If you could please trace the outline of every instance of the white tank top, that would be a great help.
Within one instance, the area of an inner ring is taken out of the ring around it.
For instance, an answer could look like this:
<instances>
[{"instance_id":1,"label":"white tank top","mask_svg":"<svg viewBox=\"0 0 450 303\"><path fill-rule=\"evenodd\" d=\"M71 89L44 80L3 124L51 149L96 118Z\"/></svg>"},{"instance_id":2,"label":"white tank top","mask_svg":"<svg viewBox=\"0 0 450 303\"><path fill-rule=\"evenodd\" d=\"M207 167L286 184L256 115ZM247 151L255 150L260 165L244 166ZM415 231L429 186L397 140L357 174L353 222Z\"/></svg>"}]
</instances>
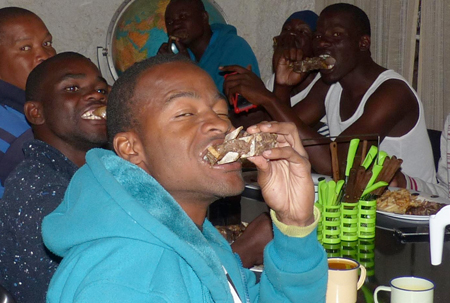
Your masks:
<instances>
[{"instance_id":1,"label":"white tank top","mask_svg":"<svg viewBox=\"0 0 450 303\"><path fill-rule=\"evenodd\" d=\"M338 136L358 119L362 116L366 102L382 83L391 79L396 79L405 82L414 94L419 106L419 117L415 126L406 134L400 137L385 137L380 145L380 149L388 153L388 155L403 159L402 171L413 177L418 177L430 183L436 183L436 175L431 145L427 131L423 113L423 107L416 92L401 75L392 70L387 70L381 73L364 95L360 104L352 117L345 121L341 121L340 114L340 101L342 89L339 83L333 84L328 91L325 101L326 115L330 132L330 136Z\"/></svg>"}]
</instances>

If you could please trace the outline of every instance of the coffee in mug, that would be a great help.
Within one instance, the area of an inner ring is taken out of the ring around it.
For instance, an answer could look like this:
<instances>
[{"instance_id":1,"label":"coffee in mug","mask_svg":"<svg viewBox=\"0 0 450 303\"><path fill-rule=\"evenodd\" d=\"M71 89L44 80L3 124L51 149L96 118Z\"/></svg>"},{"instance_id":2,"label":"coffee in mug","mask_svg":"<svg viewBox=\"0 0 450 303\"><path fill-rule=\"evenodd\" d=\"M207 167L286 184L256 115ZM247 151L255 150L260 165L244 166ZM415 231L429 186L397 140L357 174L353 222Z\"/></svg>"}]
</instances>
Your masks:
<instances>
[{"instance_id":1,"label":"coffee in mug","mask_svg":"<svg viewBox=\"0 0 450 303\"><path fill-rule=\"evenodd\" d=\"M433 282L423 278L413 277L400 277L392 279L390 283L390 287L386 286L379 286L375 289L374 296L375 302L378 303L378 299L377 295L379 291L387 291L391 292L391 303L401 303L405 302L412 303L433 303L434 293L434 286Z\"/></svg>"},{"instance_id":2,"label":"coffee in mug","mask_svg":"<svg viewBox=\"0 0 450 303\"><path fill-rule=\"evenodd\" d=\"M357 291L364 283L366 276L366 269L355 260L346 258L328 258L328 280L326 298L326 303L355 303L357 299ZM361 272L358 279L359 270Z\"/></svg>"}]
</instances>

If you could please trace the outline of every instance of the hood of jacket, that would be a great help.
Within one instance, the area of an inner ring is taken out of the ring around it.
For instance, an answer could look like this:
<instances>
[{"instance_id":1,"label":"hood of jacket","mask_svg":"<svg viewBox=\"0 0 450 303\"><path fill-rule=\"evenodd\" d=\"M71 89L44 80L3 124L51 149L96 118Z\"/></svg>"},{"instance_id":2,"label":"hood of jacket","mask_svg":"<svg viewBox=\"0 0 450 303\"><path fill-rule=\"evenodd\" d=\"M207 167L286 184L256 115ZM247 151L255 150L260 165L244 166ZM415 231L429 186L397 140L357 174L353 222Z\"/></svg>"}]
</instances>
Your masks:
<instances>
[{"instance_id":1,"label":"hood of jacket","mask_svg":"<svg viewBox=\"0 0 450 303\"><path fill-rule=\"evenodd\" d=\"M50 214L43 219L42 232L45 244L51 251L60 256L64 257L74 248L104 238L121 237L154 243L176 252L191 265L196 274L207 284L212 280L220 279L221 290L217 289L217 283L211 288L207 285L213 295L216 290L222 293L229 290L228 283L223 272L221 261L210 245L211 241L226 249L230 249L228 244L223 237L217 237L218 231L206 219L203 228L203 232L199 229L167 191L152 177L139 167L119 157L111 151L100 149L93 149L87 153L86 164L76 172L66 192L63 202Z\"/></svg>"}]
</instances>

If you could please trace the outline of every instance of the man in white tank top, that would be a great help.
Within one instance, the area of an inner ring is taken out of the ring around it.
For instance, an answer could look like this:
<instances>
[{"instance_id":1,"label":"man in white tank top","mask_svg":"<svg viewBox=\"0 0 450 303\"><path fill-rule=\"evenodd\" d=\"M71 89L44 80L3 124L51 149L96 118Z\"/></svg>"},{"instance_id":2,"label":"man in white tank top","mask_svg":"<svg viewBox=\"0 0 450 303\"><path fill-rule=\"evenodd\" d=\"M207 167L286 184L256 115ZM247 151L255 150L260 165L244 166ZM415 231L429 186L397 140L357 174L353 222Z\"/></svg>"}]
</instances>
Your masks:
<instances>
[{"instance_id":1,"label":"man in white tank top","mask_svg":"<svg viewBox=\"0 0 450 303\"><path fill-rule=\"evenodd\" d=\"M296 122L302 138L320 138L316 131L308 127L310 122L318 119L326 114L331 136L358 136L362 134L379 134L381 141L380 148L389 154L403 159L402 171L409 175L417 177L432 183L436 182L431 146L426 129L421 102L413 89L400 75L375 63L371 57L370 48L370 23L366 14L356 6L342 3L328 6L321 13L318 20L316 33L313 38L313 47L315 56L328 55L336 59L332 69L320 70L322 81L331 86L324 99L311 92L298 106L297 112L301 120ZM317 172L331 175L331 162L328 144L308 146L307 150L313 167ZM340 148L341 158L347 153L346 148Z\"/></svg>"}]
</instances>

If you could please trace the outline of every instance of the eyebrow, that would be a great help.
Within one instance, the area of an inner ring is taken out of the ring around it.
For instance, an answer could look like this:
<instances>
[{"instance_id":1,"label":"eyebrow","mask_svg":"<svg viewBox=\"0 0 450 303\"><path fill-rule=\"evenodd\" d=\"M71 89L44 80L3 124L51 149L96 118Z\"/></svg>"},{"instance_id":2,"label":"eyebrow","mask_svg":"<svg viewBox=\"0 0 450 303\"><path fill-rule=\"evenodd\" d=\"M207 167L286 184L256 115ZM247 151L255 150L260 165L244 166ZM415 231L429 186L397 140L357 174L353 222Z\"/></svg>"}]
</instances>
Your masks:
<instances>
[{"instance_id":1,"label":"eyebrow","mask_svg":"<svg viewBox=\"0 0 450 303\"><path fill-rule=\"evenodd\" d=\"M18 43L24 41L30 40L34 37L28 36L26 37L22 37L14 40L14 43ZM53 36L49 33L51 32L47 32L47 33L45 37L45 38L50 37L51 37Z\"/></svg>"},{"instance_id":2,"label":"eyebrow","mask_svg":"<svg viewBox=\"0 0 450 303\"><path fill-rule=\"evenodd\" d=\"M167 104L168 104L174 100L180 98L182 98L187 97L197 99L201 97L195 92L187 91L181 91L171 95L166 99L164 103ZM214 97L214 100L218 100L220 99L225 101L227 100L223 94L219 92L218 91Z\"/></svg>"},{"instance_id":3,"label":"eyebrow","mask_svg":"<svg viewBox=\"0 0 450 303\"><path fill-rule=\"evenodd\" d=\"M180 91L170 95L165 101L164 103L167 104L171 103L173 100L186 97L198 99L199 97L199 95L197 93L189 91Z\"/></svg>"},{"instance_id":4,"label":"eyebrow","mask_svg":"<svg viewBox=\"0 0 450 303\"><path fill-rule=\"evenodd\" d=\"M63 81L69 79L81 79L86 77L86 74L78 73L80 74L72 74L68 73L61 77L60 81ZM107 84L107 82L103 77L99 76L97 76L97 79Z\"/></svg>"}]
</instances>

